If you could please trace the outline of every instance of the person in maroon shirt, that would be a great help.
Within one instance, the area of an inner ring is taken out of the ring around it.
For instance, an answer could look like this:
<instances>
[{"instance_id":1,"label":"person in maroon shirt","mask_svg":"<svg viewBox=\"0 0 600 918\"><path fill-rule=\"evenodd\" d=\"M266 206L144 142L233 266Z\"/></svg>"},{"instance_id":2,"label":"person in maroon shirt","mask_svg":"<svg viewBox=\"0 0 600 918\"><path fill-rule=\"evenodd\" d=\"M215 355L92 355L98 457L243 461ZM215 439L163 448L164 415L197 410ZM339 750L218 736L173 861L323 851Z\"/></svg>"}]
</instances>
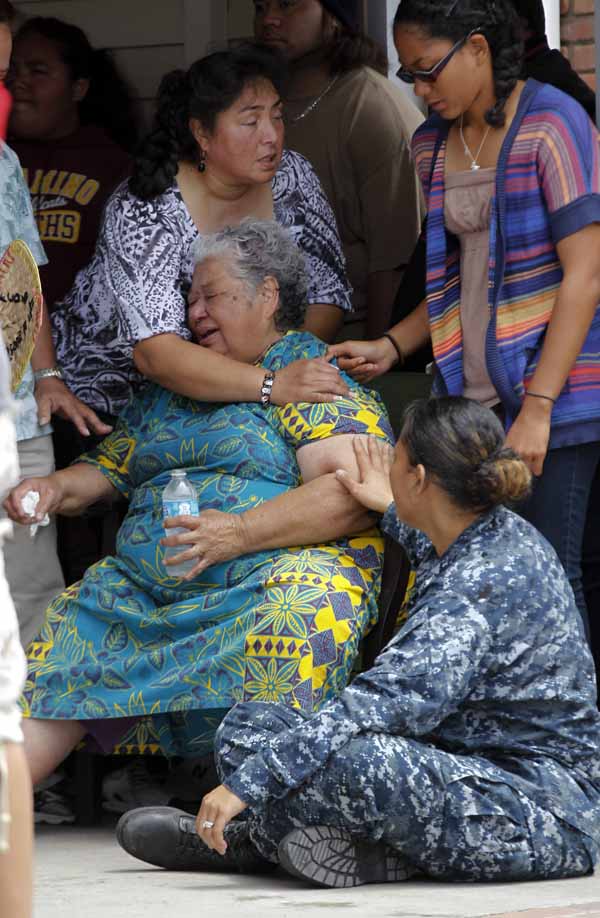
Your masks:
<instances>
[{"instance_id":1,"label":"person in maroon shirt","mask_svg":"<svg viewBox=\"0 0 600 918\"><path fill-rule=\"evenodd\" d=\"M19 157L29 188L40 235L50 263L41 269L42 284L49 309L69 291L78 270L88 263L93 253L106 200L129 171L129 151L136 142L135 120L127 89L106 52L94 50L83 32L77 27L53 18L36 17L27 21L16 34L11 64L10 83L14 101L9 127L11 145Z\"/></svg>"},{"instance_id":2,"label":"person in maroon shirt","mask_svg":"<svg viewBox=\"0 0 600 918\"><path fill-rule=\"evenodd\" d=\"M40 235L49 261L40 271L44 294L50 313L69 291L77 274L93 256L106 201L130 170L130 152L137 143L136 120L127 88L107 52L94 50L84 32L76 26L54 18L35 17L26 21L15 35L9 78L13 107L9 123L10 142L21 162L27 182ZM110 533L115 533L121 516L102 507L79 519L61 519L58 523L58 552L67 584L79 580L88 566L96 561L110 548ZM96 445L102 437L82 437L73 426L56 417L53 421L56 468L66 468L77 456ZM112 425L112 418L102 417L103 421Z\"/></svg>"}]
</instances>

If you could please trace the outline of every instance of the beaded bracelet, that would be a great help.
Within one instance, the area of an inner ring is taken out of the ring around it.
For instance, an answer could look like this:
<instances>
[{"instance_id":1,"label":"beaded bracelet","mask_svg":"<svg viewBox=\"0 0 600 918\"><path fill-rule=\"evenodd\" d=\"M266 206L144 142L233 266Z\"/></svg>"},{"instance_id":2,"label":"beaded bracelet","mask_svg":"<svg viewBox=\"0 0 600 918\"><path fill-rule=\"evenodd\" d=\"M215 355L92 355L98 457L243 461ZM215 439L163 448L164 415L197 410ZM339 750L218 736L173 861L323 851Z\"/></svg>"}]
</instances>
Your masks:
<instances>
[{"instance_id":1,"label":"beaded bracelet","mask_svg":"<svg viewBox=\"0 0 600 918\"><path fill-rule=\"evenodd\" d=\"M525 396L529 396L539 398L550 401L554 404L556 403L556 399L552 397L542 394L532 392L528 390L525 392Z\"/></svg>"},{"instance_id":2,"label":"beaded bracelet","mask_svg":"<svg viewBox=\"0 0 600 918\"><path fill-rule=\"evenodd\" d=\"M261 387L261 393L260 402L263 407L266 407L270 404L272 389L275 379L275 373L267 370Z\"/></svg>"},{"instance_id":3,"label":"beaded bracelet","mask_svg":"<svg viewBox=\"0 0 600 918\"><path fill-rule=\"evenodd\" d=\"M382 337L388 339L392 344L398 356L398 359L401 366L403 365L405 360L404 355L399 345L392 335L388 333L384 333Z\"/></svg>"}]
</instances>

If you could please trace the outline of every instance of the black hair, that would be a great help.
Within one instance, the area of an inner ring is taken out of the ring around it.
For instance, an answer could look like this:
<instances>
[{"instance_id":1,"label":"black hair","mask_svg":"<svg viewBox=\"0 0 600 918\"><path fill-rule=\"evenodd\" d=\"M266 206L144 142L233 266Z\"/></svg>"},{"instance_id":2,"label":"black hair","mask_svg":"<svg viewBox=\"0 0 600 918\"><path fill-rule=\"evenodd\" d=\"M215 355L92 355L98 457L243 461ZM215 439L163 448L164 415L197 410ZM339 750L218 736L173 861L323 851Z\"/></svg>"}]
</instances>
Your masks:
<instances>
[{"instance_id":1,"label":"black hair","mask_svg":"<svg viewBox=\"0 0 600 918\"><path fill-rule=\"evenodd\" d=\"M525 462L511 449L504 447L505 432L500 422L491 410L472 400L462 397L442 397L415 401L407 408L400 437L412 466L423 465L427 473L448 495L457 506L464 510L485 512L500 504L511 504L522 500L529 494L531 486L531 474Z\"/></svg>"},{"instance_id":2,"label":"black hair","mask_svg":"<svg viewBox=\"0 0 600 918\"><path fill-rule=\"evenodd\" d=\"M413 24L419 27L432 38L447 39L453 44L475 30L485 37L490 48L492 62L496 103L485 114L486 122L496 128L505 124L505 105L522 72L523 46L523 36L522 27L511 0L454 0L402 0L396 13L394 27L406 24Z\"/></svg>"},{"instance_id":3,"label":"black hair","mask_svg":"<svg viewBox=\"0 0 600 918\"><path fill-rule=\"evenodd\" d=\"M518 16L526 21L533 34L532 38L537 42L544 39L546 32L545 13L542 0L511 0Z\"/></svg>"},{"instance_id":4,"label":"black hair","mask_svg":"<svg viewBox=\"0 0 600 918\"><path fill-rule=\"evenodd\" d=\"M0 0L0 24L5 24L10 25L15 17L16 13L13 4L7 0Z\"/></svg>"},{"instance_id":5,"label":"black hair","mask_svg":"<svg viewBox=\"0 0 600 918\"><path fill-rule=\"evenodd\" d=\"M389 74L389 63L386 50L377 42L363 32L352 29L339 22L324 50L331 75L342 74L364 67L369 67L385 76ZM325 16L334 19L326 9Z\"/></svg>"},{"instance_id":6,"label":"black hair","mask_svg":"<svg viewBox=\"0 0 600 918\"><path fill-rule=\"evenodd\" d=\"M79 104L79 117L82 125L92 124L104 128L113 141L128 151L132 151L138 143L137 117L135 113L129 88L118 72L113 60L107 51L94 49L83 31L76 26L53 17L35 17L28 20L20 27L15 36L15 45L20 39L33 35L40 35L55 44L72 80L85 79L89 81L89 88L84 98Z\"/></svg>"},{"instance_id":7,"label":"black hair","mask_svg":"<svg viewBox=\"0 0 600 918\"><path fill-rule=\"evenodd\" d=\"M179 161L198 162L199 154L198 145L190 129L189 122L191 118L197 119L206 131L212 132L219 114L231 107L249 84L262 79L270 81L278 93L283 94L287 67L279 53L259 44L246 43L230 50L216 52L195 62L188 71L176 70L169 73L163 78L159 87L153 129L140 146L130 181L130 189L141 199L149 200L161 194L172 184L177 173Z\"/></svg>"}]
</instances>

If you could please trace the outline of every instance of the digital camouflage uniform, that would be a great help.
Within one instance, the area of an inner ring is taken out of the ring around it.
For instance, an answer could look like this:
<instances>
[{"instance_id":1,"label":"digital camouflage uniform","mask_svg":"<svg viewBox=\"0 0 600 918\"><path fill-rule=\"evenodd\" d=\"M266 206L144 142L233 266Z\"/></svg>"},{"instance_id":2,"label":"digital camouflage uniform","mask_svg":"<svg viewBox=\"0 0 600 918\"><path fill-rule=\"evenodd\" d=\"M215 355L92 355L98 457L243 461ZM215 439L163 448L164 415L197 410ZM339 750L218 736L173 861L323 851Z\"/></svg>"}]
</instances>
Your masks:
<instances>
[{"instance_id":1,"label":"digital camouflage uniform","mask_svg":"<svg viewBox=\"0 0 600 918\"><path fill-rule=\"evenodd\" d=\"M250 806L251 837L263 855L275 860L277 843L294 827L323 824L344 827L354 835L387 842L405 855L408 863L437 878L464 880L511 880L575 876L593 871L600 845L600 716L596 709L594 671L571 590L553 548L524 519L501 507L477 519L440 558L424 535L397 522L393 505L384 516L383 528L404 545L417 574L406 623L377 659L375 666L311 716L277 704L240 704L226 716L216 740L223 782Z\"/></svg>"}]
</instances>

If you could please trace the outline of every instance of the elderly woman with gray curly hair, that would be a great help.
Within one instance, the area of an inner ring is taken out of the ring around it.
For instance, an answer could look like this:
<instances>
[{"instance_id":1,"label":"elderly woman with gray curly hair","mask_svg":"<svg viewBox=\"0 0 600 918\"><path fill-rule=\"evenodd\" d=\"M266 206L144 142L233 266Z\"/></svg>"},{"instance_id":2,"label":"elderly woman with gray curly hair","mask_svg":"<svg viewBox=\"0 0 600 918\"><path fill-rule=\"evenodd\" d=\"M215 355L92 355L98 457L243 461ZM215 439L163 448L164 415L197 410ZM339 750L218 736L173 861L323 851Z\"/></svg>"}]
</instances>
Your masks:
<instances>
[{"instance_id":1,"label":"elderly woman with gray curly hair","mask_svg":"<svg viewBox=\"0 0 600 918\"><path fill-rule=\"evenodd\" d=\"M91 734L108 751L116 742L141 746L157 742L166 755L198 756L210 751L218 723L238 700L281 702L310 712L341 691L348 680L361 638L376 617L383 542L369 515L335 478L338 468L354 473L356 437L391 439L390 428L378 398L349 379L350 395L324 405L290 404L281 408L269 403L269 387L274 373L295 359L323 355L327 346L311 334L298 330L304 319L307 280L303 256L285 230L273 222L249 221L199 241L187 320L196 341L203 347L265 369L262 403L229 404L199 403L151 383L132 399L112 434L76 464L44 479L28 479L12 492L7 504L11 518L27 524L20 501L27 490L40 492L37 521L47 512L77 514L93 502L121 493L131 502L119 534L116 554L90 567L82 580L62 594L48 608L42 632L30 647L29 674L23 700L26 749L35 783L51 772L84 735ZM170 519L166 525L186 531L164 537L161 497L172 471L184 468L197 493L200 515ZM188 575L174 576L168 567L192 560ZM165 561L164 546L182 550Z\"/></svg>"}]
</instances>

